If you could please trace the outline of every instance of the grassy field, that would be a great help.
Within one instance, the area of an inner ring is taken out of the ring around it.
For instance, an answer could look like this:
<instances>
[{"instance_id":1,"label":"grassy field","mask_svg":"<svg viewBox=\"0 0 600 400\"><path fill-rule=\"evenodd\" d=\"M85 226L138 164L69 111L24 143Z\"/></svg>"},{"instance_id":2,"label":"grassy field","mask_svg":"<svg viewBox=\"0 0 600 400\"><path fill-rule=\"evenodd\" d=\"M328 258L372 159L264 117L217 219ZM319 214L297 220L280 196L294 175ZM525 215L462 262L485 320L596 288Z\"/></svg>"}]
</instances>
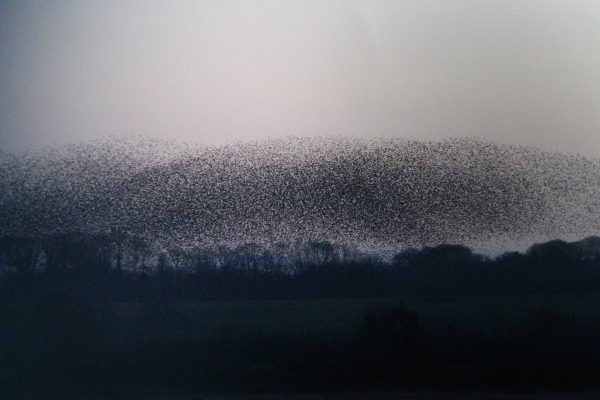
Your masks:
<instances>
[{"instance_id":1,"label":"grassy field","mask_svg":"<svg viewBox=\"0 0 600 400\"><path fill-rule=\"evenodd\" d=\"M172 303L81 303L68 299L54 305L43 302L11 304L7 310L4 350L15 362L5 364L4 381L14 393L27 393L27 385L19 385L19 380L29 376L35 387L69 388L98 394L97 378L101 377L106 386L133 393L154 393L156 387L166 391L155 399L200 398L224 398L391 399L543 399L584 399L599 398L584 392L589 388L597 389L600 350L597 340L600 324L600 296L561 296L481 296L444 299L403 298L369 298L176 302ZM584 393L577 394L566 392L554 396L471 393L448 396L436 393L417 394L393 393L394 389L422 388L426 391L448 387L473 390L512 390L517 387L533 390L537 388L582 389ZM411 313L376 313L358 330L366 312L401 304L418 313L423 329L415 324ZM293 390L318 390L314 388L349 390L347 394L315 395L293 395ZM290 395L220 396L216 393L263 393L289 389ZM172 389L199 392L208 387L207 397L176 397ZM549 318L532 318L532 312L541 309L551 310L568 318L549 313L535 313ZM391 394L370 392L354 394L352 390L390 390ZM392 319L372 319L374 315L397 316ZM398 323L403 324L404 330L388 329ZM449 325L460 329L446 329Z\"/></svg>"},{"instance_id":2,"label":"grassy field","mask_svg":"<svg viewBox=\"0 0 600 400\"><path fill-rule=\"evenodd\" d=\"M280 399L285 400L484 400L594 400L598 399L599 393L595 392L555 393L557 392L533 393L487 393L483 392L463 393L446 393L440 392L418 393L366 393L343 393L311 394L307 393L299 394L282 393L251 395L205 395L161 396L151 397L145 396L131 397L131 400L145 399L150 400L276 400ZM106 400L103 398L98 398L89 400Z\"/></svg>"},{"instance_id":3,"label":"grassy field","mask_svg":"<svg viewBox=\"0 0 600 400\"><path fill-rule=\"evenodd\" d=\"M386 298L351 299L262 300L179 302L164 312L171 313L173 318L185 321L189 333L197 337L243 334L270 335L283 334L295 336L306 335L346 335L355 333L355 328L369 309L402 304L417 312L423 325L441 327L449 325L481 331L501 324L507 326L518 323L534 310L548 308L584 324L600 322L600 296L562 295L550 296L481 296L446 299ZM113 309L118 319L125 321L134 321L140 314L156 312L151 305L128 303L113 304Z\"/></svg>"}]
</instances>

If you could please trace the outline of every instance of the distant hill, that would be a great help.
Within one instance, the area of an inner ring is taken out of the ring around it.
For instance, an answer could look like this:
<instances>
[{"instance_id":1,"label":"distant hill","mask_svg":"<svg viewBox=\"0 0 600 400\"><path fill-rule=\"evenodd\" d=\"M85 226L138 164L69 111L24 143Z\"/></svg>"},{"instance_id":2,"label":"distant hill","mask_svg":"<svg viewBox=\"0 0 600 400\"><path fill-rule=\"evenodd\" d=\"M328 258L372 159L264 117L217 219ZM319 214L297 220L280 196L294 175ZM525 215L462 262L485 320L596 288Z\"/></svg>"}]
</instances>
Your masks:
<instances>
[{"instance_id":1,"label":"distant hill","mask_svg":"<svg viewBox=\"0 0 600 400\"><path fill-rule=\"evenodd\" d=\"M366 248L390 248L447 243L460 243L483 248L511 248L555 238L568 239L600 234L600 161L579 156L545 152L532 148L496 144L472 139L458 139L435 142L398 140L307 139L289 138L216 147L203 147L143 140L111 141L17 154L0 154L0 236L42 235L66 232L104 233L116 230L163 240L200 243L288 242L317 239L340 243L354 243Z\"/></svg>"}]
</instances>

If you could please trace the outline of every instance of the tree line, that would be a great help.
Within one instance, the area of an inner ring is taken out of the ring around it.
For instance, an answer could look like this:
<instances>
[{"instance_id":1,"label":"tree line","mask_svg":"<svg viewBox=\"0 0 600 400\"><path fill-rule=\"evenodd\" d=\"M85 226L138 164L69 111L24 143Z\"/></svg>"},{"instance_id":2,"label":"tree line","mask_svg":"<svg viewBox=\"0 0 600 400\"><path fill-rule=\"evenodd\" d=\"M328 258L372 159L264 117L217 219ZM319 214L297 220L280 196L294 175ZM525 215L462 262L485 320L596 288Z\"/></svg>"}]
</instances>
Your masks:
<instances>
[{"instance_id":1,"label":"tree line","mask_svg":"<svg viewBox=\"0 0 600 400\"><path fill-rule=\"evenodd\" d=\"M21 301L47 287L70 285L92 300L116 301L229 299L274 298L420 296L444 298L462 295L496 294L600 293L600 238L591 237L578 242L569 243L557 240L532 246L526 252L508 252L493 258L475 253L466 246L446 245L403 250L392 254L368 253L351 246L320 241L264 246L252 243L235 246L167 246L157 242L121 234L101 235L77 235L73 234L38 238L0 238L0 284L3 297Z\"/></svg>"}]
</instances>

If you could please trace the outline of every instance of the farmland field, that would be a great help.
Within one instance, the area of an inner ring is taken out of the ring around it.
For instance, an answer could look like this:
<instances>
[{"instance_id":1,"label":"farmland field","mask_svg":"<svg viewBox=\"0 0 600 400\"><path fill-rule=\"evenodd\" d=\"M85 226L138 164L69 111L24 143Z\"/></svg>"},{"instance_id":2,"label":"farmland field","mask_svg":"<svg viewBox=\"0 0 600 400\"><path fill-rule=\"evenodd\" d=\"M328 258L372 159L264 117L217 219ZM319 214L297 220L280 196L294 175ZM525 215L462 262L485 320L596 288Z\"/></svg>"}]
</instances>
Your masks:
<instances>
[{"instance_id":1,"label":"farmland field","mask_svg":"<svg viewBox=\"0 0 600 400\"><path fill-rule=\"evenodd\" d=\"M4 350L15 362L5 365L6 372L0 382L15 393L29 393L19 383L23 376L39 376L38 385L60 391L64 388L98 395L96 375L111 389L107 398L146 398L159 400L196 399L368 399L530 399L589 399L598 397L588 391L597 389L598 335L600 331L600 295L511 295L507 296L466 296L451 298L346 298L267 300L81 303L60 299L5 304ZM65 384L60 380L61 365L67 365L75 378ZM561 392L540 395L540 389ZM38 370L51 371L46 375L34 375ZM434 390L454 391L451 396ZM187 392L193 396L180 397Z\"/></svg>"},{"instance_id":2,"label":"farmland field","mask_svg":"<svg viewBox=\"0 0 600 400\"><path fill-rule=\"evenodd\" d=\"M549 309L563 315L568 316L585 325L600 322L600 295L508 295L504 296L471 296L446 299L391 298L314 299L278 300L211 301L178 302L173 304L170 312L188 324L187 332L196 337L202 337L237 334L270 335L284 334L293 336L314 335L335 336L352 334L368 310L381 307L403 304L418 313L422 324L426 326L441 327L448 325L480 331L498 327L490 324L510 326L519 323L532 312L539 309ZM126 327L128 321L134 321L139 314L151 309L152 305L131 303L114 303L112 307L116 317L122 321L121 326Z\"/></svg>"},{"instance_id":3,"label":"farmland field","mask_svg":"<svg viewBox=\"0 0 600 400\"><path fill-rule=\"evenodd\" d=\"M599 394L595 392L555 393L488 393L484 392L462 393L441 393L437 392L423 393L364 393L339 393L317 394L294 394L282 393L255 395L205 395L161 396L153 397L143 396L143 399L150 400L280 400L394 400L509 400L588 400L597 399ZM132 400L140 398L134 396Z\"/></svg>"}]
</instances>

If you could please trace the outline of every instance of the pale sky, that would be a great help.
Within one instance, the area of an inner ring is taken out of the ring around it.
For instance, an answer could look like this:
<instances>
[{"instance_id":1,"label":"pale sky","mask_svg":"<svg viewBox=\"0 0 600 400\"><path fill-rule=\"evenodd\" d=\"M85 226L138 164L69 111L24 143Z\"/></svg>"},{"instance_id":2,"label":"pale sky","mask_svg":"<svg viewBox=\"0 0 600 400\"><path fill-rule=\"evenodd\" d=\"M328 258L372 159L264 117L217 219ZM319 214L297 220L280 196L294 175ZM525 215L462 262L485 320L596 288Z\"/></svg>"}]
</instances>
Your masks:
<instances>
[{"instance_id":1,"label":"pale sky","mask_svg":"<svg viewBox=\"0 0 600 400\"><path fill-rule=\"evenodd\" d=\"M311 1L85 0L0 0L0 147L5 150L68 143L131 134L215 144L289 135L302 136L349 135L363 137L393 136L426 139L473 135L498 142L524 144L600 157L600 1L506 0Z\"/></svg>"}]
</instances>

